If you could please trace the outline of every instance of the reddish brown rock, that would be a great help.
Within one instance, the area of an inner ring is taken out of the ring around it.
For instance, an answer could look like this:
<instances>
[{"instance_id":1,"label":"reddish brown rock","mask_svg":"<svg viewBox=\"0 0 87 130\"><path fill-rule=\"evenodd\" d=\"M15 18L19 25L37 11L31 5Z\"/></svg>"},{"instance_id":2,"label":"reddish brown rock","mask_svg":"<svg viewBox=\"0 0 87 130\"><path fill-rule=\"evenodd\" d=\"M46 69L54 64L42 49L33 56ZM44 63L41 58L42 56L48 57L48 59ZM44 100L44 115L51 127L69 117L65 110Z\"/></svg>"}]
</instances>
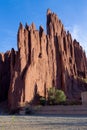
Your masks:
<instances>
[{"instance_id":1,"label":"reddish brown rock","mask_svg":"<svg viewBox=\"0 0 87 130\"><path fill-rule=\"evenodd\" d=\"M6 52L5 54L1 53L0 54L0 102L1 102L5 100L7 100L8 96L8 91L10 83L10 51Z\"/></svg>"},{"instance_id":2,"label":"reddish brown rock","mask_svg":"<svg viewBox=\"0 0 87 130\"><path fill-rule=\"evenodd\" d=\"M75 39L74 41L73 41L70 33L65 31L64 27L60 20L58 19L57 15L48 10L47 13L47 33L46 35L42 26L41 25L38 32L33 22L29 27L26 23L26 25L24 28L21 22L19 27L18 34L18 52L15 52L13 48L10 55L10 62L9 62L11 67L10 72L10 84L8 96L8 100L10 108L13 109L17 107L20 103L29 102L33 102L34 99L37 94L47 97L47 92L49 88L54 86L59 89L62 89L66 94L68 99L80 99L81 95L81 92L87 90L87 83L83 82L82 78L87 78L87 61L86 56L82 48ZM1 58L1 62L2 60L4 58ZM79 55L79 60L78 58Z\"/></svg>"},{"instance_id":3,"label":"reddish brown rock","mask_svg":"<svg viewBox=\"0 0 87 130\"><path fill-rule=\"evenodd\" d=\"M80 46L79 41L78 43L75 39L74 42L74 48L75 56L75 60L77 68L77 72L78 76L85 78L87 78L87 61L85 52L84 52L82 47Z\"/></svg>"}]
</instances>

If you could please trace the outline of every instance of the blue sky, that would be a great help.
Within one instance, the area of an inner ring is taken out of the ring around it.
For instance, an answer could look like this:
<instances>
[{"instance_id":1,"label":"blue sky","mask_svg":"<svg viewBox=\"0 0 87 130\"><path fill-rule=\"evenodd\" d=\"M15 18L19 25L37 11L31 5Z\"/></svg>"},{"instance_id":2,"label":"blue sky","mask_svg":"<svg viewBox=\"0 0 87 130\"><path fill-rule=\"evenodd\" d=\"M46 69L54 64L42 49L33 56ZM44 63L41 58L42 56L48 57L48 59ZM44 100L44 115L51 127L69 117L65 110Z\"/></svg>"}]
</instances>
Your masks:
<instances>
[{"instance_id":1,"label":"blue sky","mask_svg":"<svg viewBox=\"0 0 87 130\"><path fill-rule=\"evenodd\" d=\"M12 47L16 49L17 49L17 34L18 28L20 21L25 25L26 23L30 24L33 22L34 22L38 30L40 24L41 25L46 29L46 12L48 8L49 8L58 15L58 16L62 21L62 22L67 30L69 30L73 37L77 39L83 47L87 54L87 0L0 0L0 52L4 52L11 49Z\"/></svg>"}]
</instances>

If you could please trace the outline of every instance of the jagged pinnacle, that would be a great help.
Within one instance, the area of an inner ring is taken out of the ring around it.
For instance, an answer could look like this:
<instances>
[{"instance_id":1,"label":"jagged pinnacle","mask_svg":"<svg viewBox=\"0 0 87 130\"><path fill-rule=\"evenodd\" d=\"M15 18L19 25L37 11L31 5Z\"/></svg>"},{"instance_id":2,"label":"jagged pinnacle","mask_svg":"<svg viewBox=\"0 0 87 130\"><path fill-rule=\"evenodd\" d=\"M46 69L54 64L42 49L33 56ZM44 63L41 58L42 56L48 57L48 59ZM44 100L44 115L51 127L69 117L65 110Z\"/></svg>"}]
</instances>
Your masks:
<instances>
[{"instance_id":1,"label":"jagged pinnacle","mask_svg":"<svg viewBox=\"0 0 87 130\"><path fill-rule=\"evenodd\" d=\"M47 15L51 14L52 13L50 9L48 7L47 11Z\"/></svg>"}]
</instances>

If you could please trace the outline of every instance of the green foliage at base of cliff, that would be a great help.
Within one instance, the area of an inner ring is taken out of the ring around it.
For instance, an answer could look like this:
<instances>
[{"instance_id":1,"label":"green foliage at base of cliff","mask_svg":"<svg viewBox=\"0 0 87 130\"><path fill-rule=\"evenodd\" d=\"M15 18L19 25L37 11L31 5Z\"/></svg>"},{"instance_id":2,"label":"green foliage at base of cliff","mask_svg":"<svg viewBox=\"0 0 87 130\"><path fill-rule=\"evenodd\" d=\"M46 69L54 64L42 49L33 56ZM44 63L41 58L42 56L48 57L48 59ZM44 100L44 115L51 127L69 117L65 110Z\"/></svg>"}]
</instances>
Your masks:
<instances>
[{"instance_id":1,"label":"green foliage at base of cliff","mask_svg":"<svg viewBox=\"0 0 87 130\"><path fill-rule=\"evenodd\" d=\"M76 78L82 81L82 82L87 83L87 78L80 77Z\"/></svg>"},{"instance_id":2,"label":"green foliage at base of cliff","mask_svg":"<svg viewBox=\"0 0 87 130\"><path fill-rule=\"evenodd\" d=\"M53 87L49 89L48 92L48 100L49 104L53 104L51 105L55 104L58 104L66 101L66 97L65 93L61 90L59 90L54 87Z\"/></svg>"}]
</instances>

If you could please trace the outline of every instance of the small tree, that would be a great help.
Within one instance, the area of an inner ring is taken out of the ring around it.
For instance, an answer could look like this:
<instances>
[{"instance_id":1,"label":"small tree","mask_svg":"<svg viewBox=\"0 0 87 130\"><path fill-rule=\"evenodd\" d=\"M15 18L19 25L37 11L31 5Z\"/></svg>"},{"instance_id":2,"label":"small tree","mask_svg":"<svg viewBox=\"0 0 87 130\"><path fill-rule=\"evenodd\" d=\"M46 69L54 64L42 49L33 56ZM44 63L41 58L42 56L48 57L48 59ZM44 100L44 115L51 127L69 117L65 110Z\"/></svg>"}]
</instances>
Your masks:
<instances>
[{"instance_id":1,"label":"small tree","mask_svg":"<svg viewBox=\"0 0 87 130\"><path fill-rule=\"evenodd\" d=\"M46 101L45 97L41 97L40 100L40 104L44 106L45 104L46 106Z\"/></svg>"},{"instance_id":2,"label":"small tree","mask_svg":"<svg viewBox=\"0 0 87 130\"><path fill-rule=\"evenodd\" d=\"M48 100L50 104L55 104L55 95L56 89L53 87L49 89L48 94Z\"/></svg>"},{"instance_id":3,"label":"small tree","mask_svg":"<svg viewBox=\"0 0 87 130\"><path fill-rule=\"evenodd\" d=\"M61 90L58 90L57 88L55 95L55 102L58 103L65 102L66 101L66 97L65 93Z\"/></svg>"},{"instance_id":4,"label":"small tree","mask_svg":"<svg viewBox=\"0 0 87 130\"><path fill-rule=\"evenodd\" d=\"M66 96L62 90L59 90L54 87L53 87L49 89L48 94L48 100L50 104L58 104L62 102L65 102L66 100Z\"/></svg>"}]
</instances>

